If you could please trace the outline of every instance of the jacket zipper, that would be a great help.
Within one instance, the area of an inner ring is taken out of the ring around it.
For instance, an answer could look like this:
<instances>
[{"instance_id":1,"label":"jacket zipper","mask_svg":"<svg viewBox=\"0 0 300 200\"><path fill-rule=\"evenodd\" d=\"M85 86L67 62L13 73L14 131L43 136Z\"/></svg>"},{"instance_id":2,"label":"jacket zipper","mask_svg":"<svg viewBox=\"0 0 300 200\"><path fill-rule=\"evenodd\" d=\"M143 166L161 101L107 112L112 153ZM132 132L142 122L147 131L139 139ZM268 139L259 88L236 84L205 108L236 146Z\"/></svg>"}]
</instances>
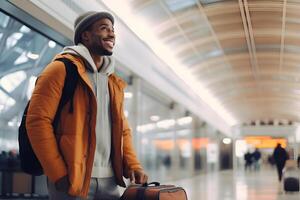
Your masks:
<instances>
[{"instance_id":1,"label":"jacket zipper","mask_svg":"<svg viewBox=\"0 0 300 200\"><path fill-rule=\"evenodd\" d=\"M93 91L89 92L88 90L89 102L89 108L88 113L89 117L88 124L89 124L88 131L88 145L85 156L85 167L84 178L86 175L88 160L90 156L90 147L91 141L92 127L91 125L92 121L92 110L90 105L92 104L91 101L92 103L92 98L94 98L94 94ZM81 192L83 192L83 188L84 190L83 186ZM84 186L84 182L87 180L84 180L83 183Z\"/></svg>"}]
</instances>

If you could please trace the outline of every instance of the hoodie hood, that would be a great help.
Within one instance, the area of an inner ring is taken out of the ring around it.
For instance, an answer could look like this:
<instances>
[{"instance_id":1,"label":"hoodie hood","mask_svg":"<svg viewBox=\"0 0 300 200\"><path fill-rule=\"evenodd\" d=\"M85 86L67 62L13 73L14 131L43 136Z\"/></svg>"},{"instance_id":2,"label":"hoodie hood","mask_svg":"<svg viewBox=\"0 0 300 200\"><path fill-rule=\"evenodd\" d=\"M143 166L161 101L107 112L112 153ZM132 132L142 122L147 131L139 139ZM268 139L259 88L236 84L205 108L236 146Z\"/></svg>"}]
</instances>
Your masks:
<instances>
[{"instance_id":1,"label":"hoodie hood","mask_svg":"<svg viewBox=\"0 0 300 200\"><path fill-rule=\"evenodd\" d=\"M89 51L83 44L79 43L78 45L74 46L66 46L60 54L70 54L82 57L85 63L86 68L91 71L95 73L96 72L98 72L97 68L91 56ZM114 72L115 62L113 58L114 57L103 56L103 64L99 72L108 76L112 74Z\"/></svg>"}]
</instances>

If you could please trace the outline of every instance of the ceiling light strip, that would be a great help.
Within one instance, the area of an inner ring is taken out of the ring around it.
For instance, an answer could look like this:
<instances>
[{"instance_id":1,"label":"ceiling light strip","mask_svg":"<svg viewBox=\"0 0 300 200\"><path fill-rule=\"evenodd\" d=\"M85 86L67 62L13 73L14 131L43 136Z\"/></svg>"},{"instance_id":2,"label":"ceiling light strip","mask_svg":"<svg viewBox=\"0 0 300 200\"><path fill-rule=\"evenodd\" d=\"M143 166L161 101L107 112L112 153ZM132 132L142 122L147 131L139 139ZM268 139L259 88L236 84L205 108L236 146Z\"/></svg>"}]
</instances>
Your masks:
<instances>
[{"instance_id":1,"label":"ceiling light strip","mask_svg":"<svg viewBox=\"0 0 300 200\"><path fill-rule=\"evenodd\" d=\"M250 38L251 46L251 50L253 54L254 66L255 75L256 79L259 79L259 68L256 53L256 48L255 43L253 30L252 25L251 19L249 11L248 2L247 0L244 0L244 5L246 17L246 20L248 27L249 34Z\"/></svg>"},{"instance_id":2,"label":"ceiling light strip","mask_svg":"<svg viewBox=\"0 0 300 200\"><path fill-rule=\"evenodd\" d=\"M239 6L242 19L243 26L244 28L244 32L248 48L248 51L249 53L252 72L254 74L255 80L257 76L257 74L256 76L255 65L253 55L250 39L248 27L248 23L247 23L245 11L243 1L241 0L239 0Z\"/></svg>"}]
</instances>

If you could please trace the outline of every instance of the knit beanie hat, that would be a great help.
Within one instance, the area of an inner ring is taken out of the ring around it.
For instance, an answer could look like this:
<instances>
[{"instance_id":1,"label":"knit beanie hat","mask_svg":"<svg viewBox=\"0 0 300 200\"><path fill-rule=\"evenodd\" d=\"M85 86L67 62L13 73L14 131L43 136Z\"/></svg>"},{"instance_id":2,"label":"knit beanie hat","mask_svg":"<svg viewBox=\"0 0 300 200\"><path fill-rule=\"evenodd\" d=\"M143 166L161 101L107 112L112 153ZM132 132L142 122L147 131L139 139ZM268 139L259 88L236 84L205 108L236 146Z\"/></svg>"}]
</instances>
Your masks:
<instances>
[{"instance_id":1,"label":"knit beanie hat","mask_svg":"<svg viewBox=\"0 0 300 200\"><path fill-rule=\"evenodd\" d=\"M75 30L74 37L74 42L76 46L80 41L81 39L81 33L85 31L90 25L99 20L105 18L109 19L112 23L113 25L114 23L114 19L112 15L110 13L106 12L101 12L89 11L77 17L74 24L74 32Z\"/></svg>"}]
</instances>

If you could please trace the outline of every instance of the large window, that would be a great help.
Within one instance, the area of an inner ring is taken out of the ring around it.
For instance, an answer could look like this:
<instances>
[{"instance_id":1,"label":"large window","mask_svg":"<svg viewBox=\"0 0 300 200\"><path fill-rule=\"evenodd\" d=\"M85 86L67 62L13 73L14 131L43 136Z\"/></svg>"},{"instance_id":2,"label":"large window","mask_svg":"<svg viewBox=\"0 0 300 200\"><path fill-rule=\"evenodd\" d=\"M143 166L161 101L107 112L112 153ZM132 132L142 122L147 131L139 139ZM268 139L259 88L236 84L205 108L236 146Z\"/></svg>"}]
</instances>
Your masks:
<instances>
[{"instance_id":1,"label":"large window","mask_svg":"<svg viewBox=\"0 0 300 200\"><path fill-rule=\"evenodd\" d=\"M27 102L31 95L34 85L36 77L51 60L55 54L62 50L62 46L53 41L41 34L25 25L19 21L0 11L0 123L1 127L0 136L0 150L8 151L12 150L14 151L18 149L17 142L17 128L20 122L20 118Z\"/></svg>"}]
</instances>

